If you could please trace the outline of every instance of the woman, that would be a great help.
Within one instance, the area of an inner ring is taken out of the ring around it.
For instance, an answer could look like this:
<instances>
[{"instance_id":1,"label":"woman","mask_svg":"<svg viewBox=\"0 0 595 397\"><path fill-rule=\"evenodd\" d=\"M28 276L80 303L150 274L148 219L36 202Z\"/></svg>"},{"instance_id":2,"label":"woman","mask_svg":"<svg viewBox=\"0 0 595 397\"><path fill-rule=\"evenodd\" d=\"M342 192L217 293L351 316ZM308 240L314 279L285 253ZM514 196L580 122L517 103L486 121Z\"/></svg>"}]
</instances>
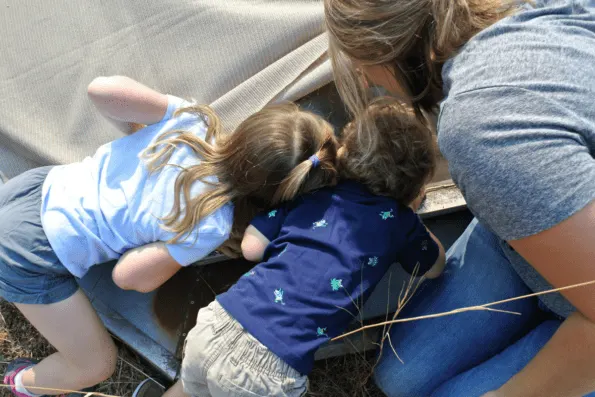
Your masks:
<instances>
[{"instance_id":1,"label":"woman","mask_svg":"<svg viewBox=\"0 0 595 397\"><path fill-rule=\"evenodd\" d=\"M595 3L587 1L547 0L524 4L511 0L324 0L337 85L347 105L355 114L366 106L366 84L379 85L411 102L419 116L439 108L438 141L453 176L476 219L449 252L448 269L443 280L426 285L407 309L407 316L447 310L595 279L595 105ZM595 287L584 287L536 300L519 301L500 308L522 312L520 317L499 313L473 313L393 327L391 338L404 364L386 353L376 371L376 381L389 396L583 396L595 390ZM375 137L371 128L363 128L370 133L362 142Z\"/></svg>"}]
</instances>

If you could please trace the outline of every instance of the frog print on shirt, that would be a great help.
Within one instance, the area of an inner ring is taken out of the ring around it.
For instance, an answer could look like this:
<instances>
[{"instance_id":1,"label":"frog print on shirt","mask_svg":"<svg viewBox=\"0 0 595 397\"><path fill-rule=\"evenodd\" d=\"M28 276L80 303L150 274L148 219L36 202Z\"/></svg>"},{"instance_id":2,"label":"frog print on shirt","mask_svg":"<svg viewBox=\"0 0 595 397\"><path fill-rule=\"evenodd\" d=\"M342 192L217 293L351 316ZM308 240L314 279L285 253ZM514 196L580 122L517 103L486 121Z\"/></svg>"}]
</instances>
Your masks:
<instances>
[{"instance_id":1,"label":"frog print on shirt","mask_svg":"<svg viewBox=\"0 0 595 397\"><path fill-rule=\"evenodd\" d=\"M282 288L279 288L274 291L275 298L274 303L280 303L281 305L285 305L283 298L284 292Z\"/></svg>"},{"instance_id":2,"label":"frog print on shirt","mask_svg":"<svg viewBox=\"0 0 595 397\"><path fill-rule=\"evenodd\" d=\"M323 228L327 227L328 225L327 221L323 219L319 221L313 223L313 225L312 229Z\"/></svg>"},{"instance_id":3,"label":"frog print on shirt","mask_svg":"<svg viewBox=\"0 0 595 397\"><path fill-rule=\"evenodd\" d=\"M279 210L273 210L268 213L268 218L274 218L276 215L278 211Z\"/></svg>"},{"instance_id":4,"label":"frog print on shirt","mask_svg":"<svg viewBox=\"0 0 595 397\"><path fill-rule=\"evenodd\" d=\"M326 327L324 328L318 327L317 330L317 336L320 337L328 337L327 333L327 329Z\"/></svg>"},{"instance_id":5,"label":"frog print on shirt","mask_svg":"<svg viewBox=\"0 0 595 397\"><path fill-rule=\"evenodd\" d=\"M343 288L342 281L343 281L342 279L332 278L330 281L330 283L332 291L337 291L341 288Z\"/></svg>"},{"instance_id":6,"label":"frog print on shirt","mask_svg":"<svg viewBox=\"0 0 595 397\"><path fill-rule=\"evenodd\" d=\"M391 211L386 211L380 212L380 215L383 220L386 220L390 218L394 218L393 211L393 209L389 210Z\"/></svg>"},{"instance_id":7,"label":"frog print on shirt","mask_svg":"<svg viewBox=\"0 0 595 397\"><path fill-rule=\"evenodd\" d=\"M247 272L241 277L250 277L255 275L255 271L253 270Z\"/></svg>"},{"instance_id":8,"label":"frog print on shirt","mask_svg":"<svg viewBox=\"0 0 595 397\"><path fill-rule=\"evenodd\" d=\"M368 258L368 262L367 265L371 267L375 267L378 263L378 257L376 256Z\"/></svg>"}]
</instances>

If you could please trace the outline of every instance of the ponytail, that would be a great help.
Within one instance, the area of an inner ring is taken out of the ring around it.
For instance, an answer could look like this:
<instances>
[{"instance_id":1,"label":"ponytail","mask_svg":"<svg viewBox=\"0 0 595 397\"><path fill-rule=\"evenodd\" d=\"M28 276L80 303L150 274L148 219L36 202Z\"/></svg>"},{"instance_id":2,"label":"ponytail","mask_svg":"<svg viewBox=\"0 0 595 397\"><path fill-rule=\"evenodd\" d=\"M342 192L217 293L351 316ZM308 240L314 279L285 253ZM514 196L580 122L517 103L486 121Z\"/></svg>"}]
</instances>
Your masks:
<instances>
[{"instance_id":1,"label":"ponytail","mask_svg":"<svg viewBox=\"0 0 595 397\"><path fill-rule=\"evenodd\" d=\"M338 144L335 137L329 133L318 151L307 159L299 163L291 172L280 184L275 193L272 200L273 204L277 204L281 202L293 200L297 195L336 184L338 172L337 167L337 156Z\"/></svg>"},{"instance_id":2,"label":"ponytail","mask_svg":"<svg viewBox=\"0 0 595 397\"><path fill-rule=\"evenodd\" d=\"M289 176L282 181L273 197L273 203L277 204L277 203L291 200L296 196L297 196L303 183L313 167L313 163L309 160L305 160L296 166L289 175Z\"/></svg>"}]
</instances>

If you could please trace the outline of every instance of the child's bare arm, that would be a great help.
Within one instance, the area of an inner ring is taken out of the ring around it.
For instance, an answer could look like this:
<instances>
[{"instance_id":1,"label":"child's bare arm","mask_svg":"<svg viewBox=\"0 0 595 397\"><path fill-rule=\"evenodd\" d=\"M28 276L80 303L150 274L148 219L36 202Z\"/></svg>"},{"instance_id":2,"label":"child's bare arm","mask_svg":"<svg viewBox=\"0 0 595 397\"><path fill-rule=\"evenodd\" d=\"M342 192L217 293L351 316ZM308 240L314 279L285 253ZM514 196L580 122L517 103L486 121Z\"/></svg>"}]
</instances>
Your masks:
<instances>
[{"instance_id":1,"label":"child's bare arm","mask_svg":"<svg viewBox=\"0 0 595 397\"><path fill-rule=\"evenodd\" d=\"M253 226L249 225L244 235L241 246L243 256L248 260L254 262L259 262L263 259L264 253L266 248L270 242L264 235Z\"/></svg>"},{"instance_id":2,"label":"child's bare arm","mask_svg":"<svg viewBox=\"0 0 595 397\"><path fill-rule=\"evenodd\" d=\"M97 77L88 85L88 96L102 115L127 134L133 132L142 126L156 123L162 120L168 108L168 97L130 78L122 76L112 76L110 77Z\"/></svg>"},{"instance_id":3,"label":"child's bare arm","mask_svg":"<svg viewBox=\"0 0 595 397\"><path fill-rule=\"evenodd\" d=\"M426 272L425 277L429 279L433 279L439 277L442 273L445 267L446 261L445 249L441 243L435 235L428 230L431 237L438 246L439 250L439 254L438 258L433 266Z\"/></svg>"},{"instance_id":4,"label":"child's bare arm","mask_svg":"<svg viewBox=\"0 0 595 397\"><path fill-rule=\"evenodd\" d=\"M133 249L125 253L120 259L113 270L112 277L116 285L125 290L134 290L145 293L155 290L168 280L183 267L172 258L164 242L157 242Z\"/></svg>"}]
</instances>

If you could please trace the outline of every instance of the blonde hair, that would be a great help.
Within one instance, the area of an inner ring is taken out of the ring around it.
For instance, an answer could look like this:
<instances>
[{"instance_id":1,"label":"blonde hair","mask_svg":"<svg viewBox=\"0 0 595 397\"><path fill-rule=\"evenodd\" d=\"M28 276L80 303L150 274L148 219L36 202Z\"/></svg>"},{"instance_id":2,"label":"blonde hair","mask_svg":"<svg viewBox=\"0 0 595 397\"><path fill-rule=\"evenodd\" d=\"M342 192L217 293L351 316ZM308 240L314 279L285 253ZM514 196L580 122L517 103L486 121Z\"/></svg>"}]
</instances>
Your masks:
<instances>
[{"instance_id":1,"label":"blonde hair","mask_svg":"<svg viewBox=\"0 0 595 397\"><path fill-rule=\"evenodd\" d=\"M353 62L363 65L385 65L408 97L401 100L412 104L418 117L422 117L422 111L433 111L442 97L442 86L441 71L443 63L476 34L504 17L516 12L522 0L325 0L326 25L329 32L329 51L333 66L336 84L343 100L350 111L355 115L367 108L368 94Z\"/></svg>"},{"instance_id":2,"label":"blonde hair","mask_svg":"<svg viewBox=\"0 0 595 397\"><path fill-rule=\"evenodd\" d=\"M419 195L423 187L432 177L436 168L437 149L435 137L429 128L416 117L412 110L396 100L387 98L378 98L364 111L357 116L363 120L356 120L346 126L342 134L342 150L339 157L340 177L357 181L365 185L374 194L388 196L407 206ZM378 132L377 139L373 140L370 147L363 148L359 142L360 132L357 127L362 124L371 124Z\"/></svg>"},{"instance_id":3,"label":"blonde hair","mask_svg":"<svg viewBox=\"0 0 595 397\"><path fill-rule=\"evenodd\" d=\"M266 107L248 118L231 134L225 134L219 119L212 109L206 106L194 106L178 110L175 116L185 112L197 114L208 126L205 140L185 131L171 131L164 134L145 153L151 171L156 171L166 166L174 150L183 145L188 147L201 159L198 164L181 169L175 183L173 209L162 220L165 227L177 235L169 243L175 243L184 239L200 220L230 202L234 204L234 222L230 238L219 250L230 256L239 256L242 236L251 219L257 212L268 208L281 201L293 199L296 195L336 183L336 154L338 145L331 126L321 118L311 113L302 111L294 104L283 104ZM196 197L192 196L191 189L196 180L210 185L210 189ZM309 158L314 154L321 160L316 168ZM218 178L214 183L212 177Z\"/></svg>"}]
</instances>

